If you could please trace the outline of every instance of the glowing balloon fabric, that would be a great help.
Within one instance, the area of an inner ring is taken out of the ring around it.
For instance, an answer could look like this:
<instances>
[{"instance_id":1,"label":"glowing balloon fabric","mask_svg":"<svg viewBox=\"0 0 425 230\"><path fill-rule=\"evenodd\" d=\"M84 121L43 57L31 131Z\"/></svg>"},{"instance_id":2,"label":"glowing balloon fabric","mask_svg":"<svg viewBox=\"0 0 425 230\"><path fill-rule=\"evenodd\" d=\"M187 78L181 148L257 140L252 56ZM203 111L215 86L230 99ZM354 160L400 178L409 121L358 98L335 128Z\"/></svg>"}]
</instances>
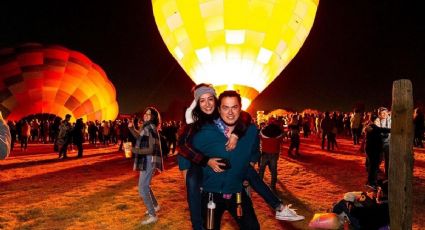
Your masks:
<instances>
[{"instance_id":1,"label":"glowing balloon fabric","mask_svg":"<svg viewBox=\"0 0 425 230\"><path fill-rule=\"evenodd\" d=\"M152 0L153 10L157 26L164 41L171 53L195 83L212 83L218 92L228 89L235 89L240 91L246 106L276 78L296 54L304 42L313 24L319 0Z\"/></svg>"},{"instance_id":2,"label":"glowing balloon fabric","mask_svg":"<svg viewBox=\"0 0 425 230\"><path fill-rule=\"evenodd\" d=\"M8 120L17 120L31 114L42 113L49 113L63 117L68 113L72 115L74 119L81 118L85 120L104 120L115 119L118 113L118 107L115 89L113 85L108 79L104 71L83 54L60 46L47 46L31 43L12 48L6 48L0 49L0 109Z\"/></svg>"}]
</instances>

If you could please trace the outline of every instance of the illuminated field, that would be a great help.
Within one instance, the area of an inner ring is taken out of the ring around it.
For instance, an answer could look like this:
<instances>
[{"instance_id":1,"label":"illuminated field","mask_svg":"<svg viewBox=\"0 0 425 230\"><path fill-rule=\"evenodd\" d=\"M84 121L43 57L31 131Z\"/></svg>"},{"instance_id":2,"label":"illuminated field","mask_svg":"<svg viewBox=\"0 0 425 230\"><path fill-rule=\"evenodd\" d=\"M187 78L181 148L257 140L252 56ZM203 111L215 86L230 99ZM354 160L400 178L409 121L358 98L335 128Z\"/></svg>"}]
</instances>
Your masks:
<instances>
[{"instance_id":1,"label":"illuminated field","mask_svg":"<svg viewBox=\"0 0 425 230\"><path fill-rule=\"evenodd\" d=\"M175 162L175 157L170 157L167 161L165 172L154 177L153 182L153 189L162 208L159 214L159 223L143 228L140 223L146 209L138 195L136 183L138 174L132 171L132 162L117 151L117 146L102 148L91 148L85 144L84 158L76 159L76 152L70 152L68 160L58 160L51 145L33 145L29 146L29 152L12 152L11 157L0 162L0 229L168 229L190 229L190 225L186 201L184 184ZM285 142L279 163L278 190L285 203L292 203L299 213L306 216L306 220L293 223L274 220L274 214L257 194L253 194L255 209L262 229L307 229L308 222L315 212L324 212L331 208L333 203L341 199L344 192L365 189L363 185L366 179L366 173L364 167L364 155L357 152L349 140L338 139L339 149L334 152L325 152L320 149L317 139L301 139L301 158L297 160L286 157L288 142ZM414 229L424 229L425 215L425 151L415 149L414 190ZM237 229L227 214L223 229ZM266 183L270 179L267 172Z\"/></svg>"}]
</instances>

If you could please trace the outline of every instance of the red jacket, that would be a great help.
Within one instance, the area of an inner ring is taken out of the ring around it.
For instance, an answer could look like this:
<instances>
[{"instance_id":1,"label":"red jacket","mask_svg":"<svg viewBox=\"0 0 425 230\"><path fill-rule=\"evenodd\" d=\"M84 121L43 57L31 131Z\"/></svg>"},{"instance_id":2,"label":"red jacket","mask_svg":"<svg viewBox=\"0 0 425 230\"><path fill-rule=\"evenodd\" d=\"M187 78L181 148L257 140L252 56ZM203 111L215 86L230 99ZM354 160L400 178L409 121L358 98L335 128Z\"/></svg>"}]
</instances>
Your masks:
<instances>
[{"instance_id":1,"label":"red jacket","mask_svg":"<svg viewBox=\"0 0 425 230\"><path fill-rule=\"evenodd\" d=\"M264 155L264 153L273 154L279 154L280 152L280 147L282 139L282 137L280 136L273 138L269 138L260 133L261 143L261 151Z\"/></svg>"}]
</instances>

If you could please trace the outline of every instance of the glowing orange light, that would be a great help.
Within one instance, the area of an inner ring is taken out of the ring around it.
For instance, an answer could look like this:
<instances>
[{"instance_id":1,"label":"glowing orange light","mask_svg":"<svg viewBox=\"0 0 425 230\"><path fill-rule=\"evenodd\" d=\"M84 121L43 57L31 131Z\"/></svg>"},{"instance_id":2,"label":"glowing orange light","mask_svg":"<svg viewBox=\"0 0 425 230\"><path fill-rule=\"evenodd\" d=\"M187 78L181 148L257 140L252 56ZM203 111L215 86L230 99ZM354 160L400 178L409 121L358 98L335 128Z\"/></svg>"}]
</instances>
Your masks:
<instances>
[{"instance_id":1,"label":"glowing orange light","mask_svg":"<svg viewBox=\"0 0 425 230\"><path fill-rule=\"evenodd\" d=\"M84 55L78 52L70 50L60 46L46 46L32 43L13 48L6 48L0 49L0 109L9 120L17 120L31 114L42 113L54 114L63 117L68 113L75 118L82 118L86 120L104 120L115 119L118 113L118 107L115 89L103 70Z\"/></svg>"}]
</instances>

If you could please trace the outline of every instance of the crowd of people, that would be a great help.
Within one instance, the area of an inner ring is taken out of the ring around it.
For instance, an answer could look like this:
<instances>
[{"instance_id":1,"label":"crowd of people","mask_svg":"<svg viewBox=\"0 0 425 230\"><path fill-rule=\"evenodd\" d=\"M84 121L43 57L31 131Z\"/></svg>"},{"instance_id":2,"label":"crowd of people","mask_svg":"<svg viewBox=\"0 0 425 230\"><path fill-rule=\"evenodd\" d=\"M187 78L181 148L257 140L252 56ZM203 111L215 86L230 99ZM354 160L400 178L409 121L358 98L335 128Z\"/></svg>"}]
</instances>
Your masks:
<instances>
[{"instance_id":1,"label":"crowd of people","mask_svg":"<svg viewBox=\"0 0 425 230\"><path fill-rule=\"evenodd\" d=\"M28 141L36 143L51 143L61 159L66 159L69 146L74 145L78 148L77 158L83 157L83 142L87 141L94 146L103 146L116 145L121 152L124 142L132 142L132 151L134 158L134 170L140 171L138 186L140 196L147 208L146 217L141 224L151 224L159 220L156 212L160 211L160 206L150 186L156 170L163 171L163 159L170 154L178 153L179 169L183 172L191 221L193 229L220 229L222 216L225 211L229 212L241 229L260 229L250 196L250 189L255 190L276 213L276 219L287 221L297 221L305 218L276 196L277 167L283 141L289 141L288 156L295 159L301 156L300 152L301 138L315 138L323 150L331 152L338 148L338 138L350 138L366 155L367 180L366 185L376 191L379 179L388 179L389 148L391 137L391 120L390 111L384 107L372 112L365 112L357 109L349 113L332 112L299 114L293 113L277 117L271 117L266 121L256 121L248 113L241 110L242 104L240 95L235 91L225 91L218 96L212 86L207 84L199 84L194 89L194 101L186 111L185 122L162 122L159 111L153 107L146 108L141 117L111 121L89 121L84 123L81 117L71 124L71 115L67 114L63 120L57 117L51 120L22 120L18 122L8 121L11 138L11 150L18 139L21 144L21 151L27 151ZM414 146L422 148L425 128L423 111L417 108L414 115ZM270 187L263 180L267 165L270 171L271 177ZM384 162L383 175L379 178L380 166ZM254 167L258 163L258 170Z\"/></svg>"},{"instance_id":2,"label":"crowd of people","mask_svg":"<svg viewBox=\"0 0 425 230\"><path fill-rule=\"evenodd\" d=\"M119 145L118 150L123 152L123 143L129 141L135 143L135 138L131 135L128 127L129 119L119 119L112 121L90 121L84 122L81 117L74 122L70 123L71 115L67 114L63 120L59 117L48 119L23 119L19 121L7 120L7 125L11 134L10 151L14 151L16 143L20 144L20 151L26 152L28 149L28 143L45 144L53 144L55 151L59 153L59 158L67 158L67 149L75 146L78 150L77 157L83 157L83 149L82 144L85 142L97 147L105 147L111 145ZM172 150L163 152L166 154L174 154L176 146L177 132L181 125L181 122L173 121L162 122L160 133L164 150ZM133 120L137 121L136 116Z\"/></svg>"}]
</instances>

